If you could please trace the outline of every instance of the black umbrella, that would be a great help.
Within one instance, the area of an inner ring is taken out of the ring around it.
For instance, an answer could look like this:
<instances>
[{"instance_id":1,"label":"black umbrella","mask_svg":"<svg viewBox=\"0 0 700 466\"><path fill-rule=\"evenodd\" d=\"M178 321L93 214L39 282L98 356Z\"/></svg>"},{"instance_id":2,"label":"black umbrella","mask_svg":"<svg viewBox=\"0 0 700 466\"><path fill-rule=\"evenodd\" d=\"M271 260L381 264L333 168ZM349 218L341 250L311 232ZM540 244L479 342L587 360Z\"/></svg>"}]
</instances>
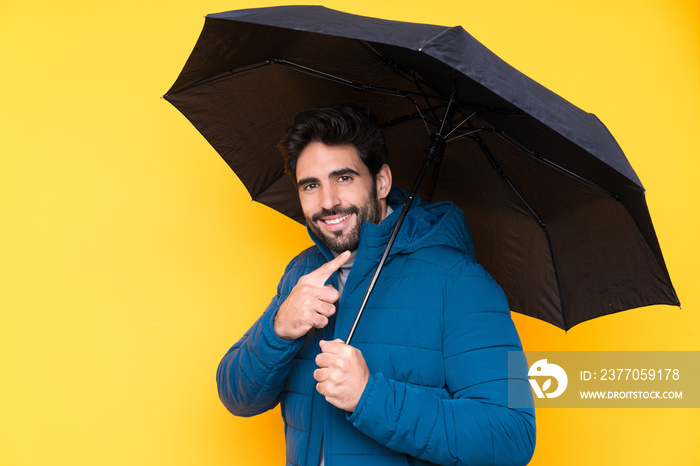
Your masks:
<instances>
[{"instance_id":1,"label":"black umbrella","mask_svg":"<svg viewBox=\"0 0 700 466\"><path fill-rule=\"evenodd\" d=\"M382 20L352 15L314 6L288 6L234 11L207 16L202 34L178 79L165 96L192 122L238 175L254 199L303 223L303 216L294 185L286 175L276 145L297 110L315 105L350 102L370 108L385 131L395 184L416 190L423 173L428 174L418 193L432 201L452 200L464 211L472 229L479 261L504 288L512 309L567 329L588 319L636 307L657 304L679 305L648 213L643 186L610 133L594 115L586 113L509 66L462 29Z\"/></svg>"}]
</instances>

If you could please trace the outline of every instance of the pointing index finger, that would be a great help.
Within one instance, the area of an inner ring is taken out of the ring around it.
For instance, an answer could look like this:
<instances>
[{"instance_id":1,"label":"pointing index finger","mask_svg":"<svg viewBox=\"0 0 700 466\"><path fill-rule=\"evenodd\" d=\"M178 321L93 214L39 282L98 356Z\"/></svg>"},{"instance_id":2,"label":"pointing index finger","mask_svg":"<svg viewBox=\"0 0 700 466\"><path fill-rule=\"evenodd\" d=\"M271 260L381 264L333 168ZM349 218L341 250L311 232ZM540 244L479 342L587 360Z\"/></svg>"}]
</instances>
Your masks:
<instances>
[{"instance_id":1,"label":"pointing index finger","mask_svg":"<svg viewBox=\"0 0 700 466\"><path fill-rule=\"evenodd\" d=\"M348 261L351 256L350 251L345 251L337 256L332 260L324 264L310 274L317 278L321 280L321 284L325 283L331 275L335 272L344 264Z\"/></svg>"}]
</instances>

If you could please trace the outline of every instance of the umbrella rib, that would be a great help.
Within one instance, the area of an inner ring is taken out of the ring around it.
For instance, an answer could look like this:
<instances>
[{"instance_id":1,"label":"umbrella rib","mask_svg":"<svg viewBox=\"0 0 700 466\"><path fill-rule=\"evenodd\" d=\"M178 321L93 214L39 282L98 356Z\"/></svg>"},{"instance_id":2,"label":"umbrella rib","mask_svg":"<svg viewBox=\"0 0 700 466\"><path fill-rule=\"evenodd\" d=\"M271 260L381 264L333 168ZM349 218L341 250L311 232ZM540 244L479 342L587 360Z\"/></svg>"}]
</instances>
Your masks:
<instances>
[{"instance_id":1,"label":"umbrella rib","mask_svg":"<svg viewBox=\"0 0 700 466\"><path fill-rule=\"evenodd\" d=\"M418 110L418 114L423 122L427 132L429 135L431 132L427 122L419 105L415 102L413 102L417 110Z\"/></svg>"},{"instance_id":2,"label":"umbrella rib","mask_svg":"<svg viewBox=\"0 0 700 466\"><path fill-rule=\"evenodd\" d=\"M368 42L363 40L358 41L380 60L397 74L407 81L413 84L417 84L421 83L432 88L430 84L419 76L415 74L415 70L411 69L407 69L399 65L390 57L376 48Z\"/></svg>"},{"instance_id":3,"label":"umbrella rib","mask_svg":"<svg viewBox=\"0 0 700 466\"><path fill-rule=\"evenodd\" d=\"M422 87L425 86L436 92L428 82L424 80L412 70L410 71L403 68L390 58L390 57L383 53L366 41L358 41L371 52L380 61L400 77L415 86L420 91L420 95L425 102L426 110L430 112L435 121L440 121L435 108L431 103L430 99ZM420 109L417 103L414 104ZM431 133L431 132L428 128L428 132Z\"/></svg>"},{"instance_id":4,"label":"umbrella rib","mask_svg":"<svg viewBox=\"0 0 700 466\"><path fill-rule=\"evenodd\" d=\"M403 68L395 62L388 56L372 46L369 42L361 40L360 43L364 46L381 61L408 82L418 85L425 85L432 88L430 84L419 76L414 73Z\"/></svg>"},{"instance_id":5,"label":"umbrella rib","mask_svg":"<svg viewBox=\"0 0 700 466\"><path fill-rule=\"evenodd\" d=\"M450 110L452 105L454 101L455 90L453 89L448 102L447 108L445 112L445 116L441 120L441 125L437 133L445 138L451 134L451 131L449 131L449 127L447 130L450 132L446 135L442 132L445 128L445 124L450 117Z\"/></svg>"},{"instance_id":6,"label":"umbrella rib","mask_svg":"<svg viewBox=\"0 0 700 466\"><path fill-rule=\"evenodd\" d=\"M361 41L369 50L401 77L416 87L419 91L412 91L404 89L388 88L366 84L331 74L284 59L271 59L226 71L199 81L184 86L176 91L165 94L166 99L170 94L187 90L238 74L274 64L280 65L292 70L307 74L371 93L406 98L418 111L417 116L421 118L429 135L431 131L428 125L428 120L436 126L440 125L442 120L435 112L448 102L444 97L426 93L422 85L430 85L416 75L412 75L398 66L387 57L364 41ZM412 98L417 97L425 101L425 108L423 108ZM460 125L471 118L475 113L461 121ZM425 114L425 110L432 115L432 119ZM439 102L443 105L437 106L431 102ZM388 122L383 126L390 126L393 122ZM400 118L394 121L404 121Z\"/></svg>"},{"instance_id":7,"label":"umbrella rib","mask_svg":"<svg viewBox=\"0 0 700 466\"><path fill-rule=\"evenodd\" d=\"M509 177L507 173L488 147L485 141L479 136L478 132L474 132L471 138L475 140L482 150L482 151L498 174L511 189L521 201L525 207L529 210L531 214L537 222L541 229L546 232L546 225L542 219L513 180Z\"/></svg>"},{"instance_id":8,"label":"umbrella rib","mask_svg":"<svg viewBox=\"0 0 700 466\"><path fill-rule=\"evenodd\" d=\"M453 141L467 137L475 133L477 133L486 130L483 128L475 128L475 129L459 135L447 140L448 144L449 143Z\"/></svg>"},{"instance_id":9,"label":"umbrella rib","mask_svg":"<svg viewBox=\"0 0 700 466\"><path fill-rule=\"evenodd\" d=\"M382 123L378 123L379 128L382 129L396 125L401 123L419 118L424 123L426 130L429 134L431 133L429 128L428 123L425 118L421 111L420 107L411 99L408 96L407 98L410 102L416 106L417 112L412 113L389 120L385 121Z\"/></svg>"},{"instance_id":10,"label":"umbrella rib","mask_svg":"<svg viewBox=\"0 0 700 466\"><path fill-rule=\"evenodd\" d=\"M489 127L476 128L470 124L470 131L461 134L450 139L449 141L456 140L480 131L488 131L495 134L521 152L536 160L585 185L605 196L616 201L620 200L619 195L613 191L570 170L567 169L549 158L545 155L527 147L507 134L501 129L496 127L481 115L479 115L479 119ZM476 111L464 120L464 123L470 119L480 111ZM529 116L526 114L518 114L515 116Z\"/></svg>"},{"instance_id":11,"label":"umbrella rib","mask_svg":"<svg viewBox=\"0 0 700 466\"><path fill-rule=\"evenodd\" d=\"M174 93L178 93L184 91L222 79L234 74L252 70L272 64L268 61L264 61L244 66L223 72L217 74L188 84L174 91L169 92L164 96L165 98Z\"/></svg>"},{"instance_id":12,"label":"umbrella rib","mask_svg":"<svg viewBox=\"0 0 700 466\"><path fill-rule=\"evenodd\" d=\"M275 58L229 70L196 82L191 83L180 88L165 95L166 98L173 93L180 92L213 82L240 73L249 71L266 66L277 64L287 68L314 76L361 90L378 94L401 97L420 97L441 102L445 101L444 97L437 95L426 95L421 88L420 92L412 91L404 89L388 88L366 84L349 79L337 76L283 59Z\"/></svg>"},{"instance_id":13,"label":"umbrella rib","mask_svg":"<svg viewBox=\"0 0 700 466\"><path fill-rule=\"evenodd\" d=\"M261 189L260 188L254 196L251 192L251 197L253 201L259 202L257 198L258 198L258 196L266 191L286 175L286 174L283 170L283 172L275 177L265 186Z\"/></svg>"},{"instance_id":14,"label":"umbrella rib","mask_svg":"<svg viewBox=\"0 0 700 466\"><path fill-rule=\"evenodd\" d=\"M562 292L560 281L557 271L553 250L549 233L544 222L522 192L508 175L498 160L493 154L484 140L477 132L472 137L478 144L484 154L498 174L516 195L534 218L542 230L545 236L552 261L552 267L554 274L560 304L561 312L565 329L569 329Z\"/></svg>"},{"instance_id":15,"label":"umbrella rib","mask_svg":"<svg viewBox=\"0 0 700 466\"><path fill-rule=\"evenodd\" d=\"M574 179L604 195L614 200L619 201L619 195L612 191L567 169L548 158L544 155L533 150L528 149L501 130L493 128L493 132L518 150L536 160Z\"/></svg>"},{"instance_id":16,"label":"umbrella rib","mask_svg":"<svg viewBox=\"0 0 700 466\"><path fill-rule=\"evenodd\" d=\"M479 112L475 111L465 118L460 119L458 124L452 128L452 130L444 137L447 138L451 135L457 130L466 122L467 122ZM480 131L482 129L476 129L478 130L468 132L460 135L448 140L448 142L454 140L459 139L468 135L476 131Z\"/></svg>"},{"instance_id":17,"label":"umbrella rib","mask_svg":"<svg viewBox=\"0 0 700 466\"><path fill-rule=\"evenodd\" d=\"M359 82L327 73L283 59L269 60L269 64L277 64L304 73L361 90L379 94L394 96L405 97L409 96L414 97L426 97L425 95L414 91L376 86ZM441 96L429 96L429 98L439 101L445 100Z\"/></svg>"},{"instance_id":18,"label":"umbrella rib","mask_svg":"<svg viewBox=\"0 0 700 466\"><path fill-rule=\"evenodd\" d=\"M425 101L427 108L432 115L432 123L438 127L443 120L435 113L439 107L431 103L431 100L440 102L444 105L446 101L449 108L449 103L443 97L427 94L421 86L418 77L414 80L407 79L417 87L420 92L410 91L402 89L388 88L366 84L340 77L292 62L280 59L271 60L271 62L287 67L287 68L351 87L360 90L377 94L401 97L405 98L411 102L416 108L420 117L424 124L429 135L431 133L426 120L426 116L420 106L412 97L420 97ZM392 69L396 70L395 66L391 66Z\"/></svg>"}]
</instances>

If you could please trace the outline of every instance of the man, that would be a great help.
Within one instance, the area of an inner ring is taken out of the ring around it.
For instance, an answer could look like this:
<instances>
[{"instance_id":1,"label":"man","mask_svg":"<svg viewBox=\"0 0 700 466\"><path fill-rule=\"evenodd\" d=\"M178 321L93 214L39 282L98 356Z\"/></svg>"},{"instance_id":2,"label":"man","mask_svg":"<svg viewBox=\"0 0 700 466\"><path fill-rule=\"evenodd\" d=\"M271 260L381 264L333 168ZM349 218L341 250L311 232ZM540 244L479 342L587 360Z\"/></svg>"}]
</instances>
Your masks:
<instances>
[{"instance_id":1,"label":"man","mask_svg":"<svg viewBox=\"0 0 700 466\"><path fill-rule=\"evenodd\" d=\"M343 343L397 218L406 193L393 187L383 136L366 109L335 105L301 111L280 145L288 172L296 185L310 235L316 244L291 260L266 311L222 359L217 374L220 398L235 415L252 416L281 404L287 448L287 465L303 465L526 464L532 456L535 442L534 410L524 362L510 385L510 397L529 409L509 409L508 352L523 354L503 291L475 261L473 243L462 212L449 202L430 205L417 198L405 220L350 346Z\"/></svg>"}]
</instances>

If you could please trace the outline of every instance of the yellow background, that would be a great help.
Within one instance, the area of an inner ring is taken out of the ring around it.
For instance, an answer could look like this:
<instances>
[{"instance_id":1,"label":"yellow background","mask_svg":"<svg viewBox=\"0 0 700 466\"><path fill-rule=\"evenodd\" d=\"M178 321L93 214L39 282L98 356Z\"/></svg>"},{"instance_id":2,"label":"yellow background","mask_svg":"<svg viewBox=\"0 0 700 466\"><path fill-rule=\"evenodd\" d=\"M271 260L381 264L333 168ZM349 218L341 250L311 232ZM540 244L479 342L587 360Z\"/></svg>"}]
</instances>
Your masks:
<instances>
[{"instance_id":1,"label":"yellow background","mask_svg":"<svg viewBox=\"0 0 700 466\"><path fill-rule=\"evenodd\" d=\"M283 464L282 424L277 410L249 420L230 416L217 399L214 374L220 358L266 306L285 264L309 242L302 227L251 201L234 174L178 111L160 97L173 83L200 32L204 14L274 4L261 1L36 1L2 0L0 7L0 465L220 465ZM526 350L700 350L698 272L700 97L700 9L697 0L646 0L360 1L336 0L324 5L349 12L391 19L462 26L510 64L582 108L596 114L614 134L647 189L648 206L683 308L656 306L617 314L579 325L567 333L527 317L514 316ZM538 444L532 465L638 464L696 465L700 454L700 409L543 409L538 411Z\"/></svg>"}]
</instances>

